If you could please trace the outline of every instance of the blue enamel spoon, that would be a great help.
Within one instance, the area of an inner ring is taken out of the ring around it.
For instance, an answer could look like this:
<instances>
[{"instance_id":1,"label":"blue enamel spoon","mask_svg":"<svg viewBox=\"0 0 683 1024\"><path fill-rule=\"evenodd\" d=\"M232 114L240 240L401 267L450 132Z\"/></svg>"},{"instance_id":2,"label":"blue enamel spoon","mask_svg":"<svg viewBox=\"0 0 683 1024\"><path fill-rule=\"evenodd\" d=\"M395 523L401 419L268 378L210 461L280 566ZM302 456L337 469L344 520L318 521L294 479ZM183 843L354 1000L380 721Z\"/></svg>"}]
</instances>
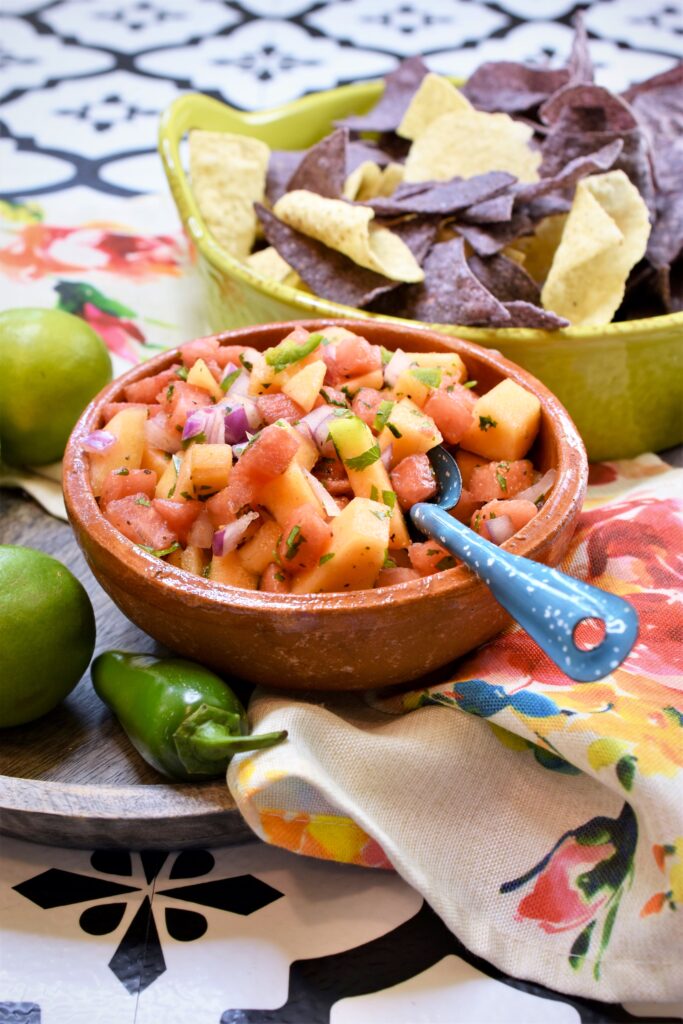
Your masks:
<instances>
[{"instance_id":1,"label":"blue enamel spoon","mask_svg":"<svg viewBox=\"0 0 683 1024\"><path fill-rule=\"evenodd\" d=\"M488 587L497 600L526 631L565 674L576 681L588 682L600 679L619 666L632 649L638 634L638 620L634 608L623 599L568 576L557 570L510 553L490 542L448 514L459 500L462 488L460 471L454 459L441 445L428 452L440 487L438 497L433 503L421 502L411 506L410 515L415 526L464 562ZM574 636L577 624L586 619L601 620L604 626L604 637L598 645L588 650L578 648Z\"/></svg>"}]
</instances>

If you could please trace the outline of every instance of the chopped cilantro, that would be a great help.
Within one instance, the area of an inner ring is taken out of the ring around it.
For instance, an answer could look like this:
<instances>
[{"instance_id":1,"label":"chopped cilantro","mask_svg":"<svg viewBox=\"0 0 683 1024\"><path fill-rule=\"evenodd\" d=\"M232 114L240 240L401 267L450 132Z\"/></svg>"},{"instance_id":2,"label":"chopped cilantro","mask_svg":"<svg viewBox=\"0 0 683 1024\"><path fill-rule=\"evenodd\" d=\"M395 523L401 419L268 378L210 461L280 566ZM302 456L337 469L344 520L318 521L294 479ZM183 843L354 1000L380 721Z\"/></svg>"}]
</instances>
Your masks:
<instances>
[{"instance_id":1,"label":"chopped cilantro","mask_svg":"<svg viewBox=\"0 0 683 1024\"><path fill-rule=\"evenodd\" d=\"M284 574L280 572L276 572L274 575L274 579L279 582L284 582L285 580L285 576Z\"/></svg>"},{"instance_id":2,"label":"chopped cilantro","mask_svg":"<svg viewBox=\"0 0 683 1024\"><path fill-rule=\"evenodd\" d=\"M319 561L319 565L322 566L335 557L335 552L328 552L320 557Z\"/></svg>"},{"instance_id":3,"label":"chopped cilantro","mask_svg":"<svg viewBox=\"0 0 683 1024\"><path fill-rule=\"evenodd\" d=\"M222 390L226 393L239 376L240 376L241 372L238 368L229 374L222 380L220 385Z\"/></svg>"},{"instance_id":4,"label":"chopped cilantro","mask_svg":"<svg viewBox=\"0 0 683 1024\"><path fill-rule=\"evenodd\" d=\"M364 452L357 456L344 460L346 466L351 469L356 470L362 470L373 464L380 459L381 455L379 445L375 444Z\"/></svg>"},{"instance_id":5,"label":"chopped cilantro","mask_svg":"<svg viewBox=\"0 0 683 1024\"><path fill-rule=\"evenodd\" d=\"M442 376L442 371L438 368L433 368L415 367L410 370L411 375L419 381L427 386L434 388L438 388L441 382Z\"/></svg>"},{"instance_id":6,"label":"chopped cilantro","mask_svg":"<svg viewBox=\"0 0 683 1024\"><path fill-rule=\"evenodd\" d=\"M490 417L479 415L479 429L485 432L491 427L497 427L497 422Z\"/></svg>"},{"instance_id":7,"label":"chopped cilantro","mask_svg":"<svg viewBox=\"0 0 683 1024\"><path fill-rule=\"evenodd\" d=\"M129 469L125 467L123 467L117 470L116 471L116 475L120 475L122 476L129 475Z\"/></svg>"},{"instance_id":8,"label":"chopped cilantro","mask_svg":"<svg viewBox=\"0 0 683 1024\"><path fill-rule=\"evenodd\" d=\"M200 433L193 436L182 441L182 446L185 450L193 443L206 443L206 436L204 432L200 432Z\"/></svg>"},{"instance_id":9,"label":"chopped cilantro","mask_svg":"<svg viewBox=\"0 0 683 1024\"><path fill-rule=\"evenodd\" d=\"M135 499L135 504L140 506L151 507L151 503L149 499L145 495L141 495L141 496Z\"/></svg>"},{"instance_id":10,"label":"chopped cilantro","mask_svg":"<svg viewBox=\"0 0 683 1024\"><path fill-rule=\"evenodd\" d=\"M189 501L192 500L192 496L190 493L186 491L182 491L181 493L181 497L185 498L184 499Z\"/></svg>"},{"instance_id":11,"label":"chopped cilantro","mask_svg":"<svg viewBox=\"0 0 683 1024\"><path fill-rule=\"evenodd\" d=\"M152 555L161 558L177 550L180 546L179 542L175 541L170 547L163 549L155 549L150 546L144 545L139 545L143 550Z\"/></svg>"},{"instance_id":12,"label":"chopped cilantro","mask_svg":"<svg viewBox=\"0 0 683 1024\"><path fill-rule=\"evenodd\" d=\"M239 360L242 365L248 372L252 372L253 368L253 364L244 357L244 353L240 353Z\"/></svg>"},{"instance_id":13,"label":"chopped cilantro","mask_svg":"<svg viewBox=\"0 0 683 1024\"><path fill-rule=\"evenodd\" d=\"M436 563L436 570L441 571L455 567L455 560L453 556L449 555L444 557L440 561Z\"/></svg>"},{"instance_id":14,"label":"chopped cilantro","mask_svg":"<svg viewBox=\"0 0 683 1024\"><path fill-rule=\"evenodd\" d=\"M473 524L473 528L475 532L479 532L482 520L481 515L478 511L475 516Z\"/></svg>"},{"instance_id":15,"label":"chopped cilantro","mask_svg":"<svg viewBox=\"0 0 683 1024\"><path fill-rule=\"evenodd\" d=\"M168 499L172 498L172 497L175 492L176 486L175 482L167 493L167 497Z\"/></svg>"},{"instance_id":16,"label":"chopped cilantro","mask_svg":"<svg viewBox=\"0 0 683 1024\"><path fill-rule=\"evenodd\" d=\"M290 560L295 557L299 547L305 540L305 538L301 532L301 528L299 525L295 525L291 530L286 541L286 559Z\"/></svg>"},{"instance_id":17,"label":"chopped cilantro","mask_svg":"<svg viewBox=\"0 0 683 1024\"><path fill-rule=\"evenodd\" d=\"M463 386L464 388L471 389L477 386L478 382L478 381L474 380L470 380L470 381L465 382Z\"/></svg>"},{"instance_id":18,"label":"chopped cilantro","mask_svg":"<svg viewBox=\"0 0 683 1024\"><path fill-rule=\"evenodd\" d=\"M497 470L495 474L496 479L502 492L507 493L507 481L505 475Z\"/></svg>"},{"instance_id":19,"label":"chopped cilantro","mask_svg":"<svg viewBox=\"0 0 683 1024\"><path fill-rule=\"evenodd\" d=\"M387 349L383 346L380 346L381 356L383 366L388 364L393 356L393 353Z\"/></svg>"},{"instance_id":20,"label":"chopped cilantro","mask_svg":"<svg viewBox=\"0 0 683 1024\"><path fill-rule=\"evenodd\" d=\"M395 438L399 439L403 436L402 434L395 425L391 423L387 423L387 428Z\"/></svg>"},{"instance_id":21,"label":"chopped cilantro","mask_svg":"<svg viewBox=\"0 0 683 1024\"><path fill-rule=\"evenodd\" d=\"M309 355L322 343L323 335L314 331L302 344L290 339L285 339L277 345L266 350L265 355L266 364L274 368L275 372L280 372L289 365L299 361Z\"/></svg>"},{"instance_id":22,"label":"chopped cilantro","mask_svg":"<svg viewBox=\"0 0 683 1024\"><path fill-rule=\"evenodd\" d=\"M188 377L188 371L186 367L183 366L178 368L175 372L177 377L184 381L186 381Z\"/></svg>"},{"instance_id":23,"label":"chopped cilantro","mask_svg":"<svg viewBox=\"0 0 683 1024\"><path fill-rule=\"evenodd\" d=\"M350 402L352 400L353 396L350 391L347 385L343 385L340 390L347 398Z\"/></svg>"},{"instance_id":24,"label":"chopped cilantro","mask_svg":"<svg viewBox=\"0 0 683 1024\"><path fill-rule=\"evenodd\" d=\"M395 403L391 401L382 401L377 410L373 423L373 429L379 433L387 423L393 409Z\"/></svg>"},{"instance_id":25,"label":"chopped cilantro","mask_svg":"<svg viewBox=\"0 0 683 1024\"><path fill-rule=\"evenodd\" d=\"M167 386L166 392L166 401L169 402L171 401L175 388L175 385L172 383Z\"/></svg>"},{"instance_id":26,"label":"chopped cilantro","mask_svg":"<svg viewBox=\"0 0 683 1024\"><path fill-rule=\"evenodd\" d=\"M382 490L382 499L383 503L389 507L393 512L396 502L396 494L391 490Z\"/></svg>"},{"instance_id":27,"label":"chopped cilantro","mask_svg":"<svg viewBox=\"0 0 683 1024\"><path fill-rule=\"evenodd\" d=\"M379 495L378 488L373 484L371 487L369 496L371 500L375 501L379 501Z\"/></svg>"},{"instance_id":28,"label":"chopped cilantro","mask_svg":"<svg viewBox=\"0 0 683 1024\"><path fill-rule=\"evenodd\" d=\"M203 569L201 575L205 578L209 578L210 576L210 572L211 566L209 562Z\"/></svg>"},{"instance_id":29,"label":"chopped cilantro","mask_svg":"<svg viewBox=\"0 0 683 1024\"><path fill-rule=\"evenodd\" d=\"M346 403L339 401L332 397L322 388L319 393L325 403L334 406L341 408L346 409L347 407Z\"/></svg>"},{"instance_id":30,"label":"chopped cilantro","mask_svg":"<svg viewBox=\"0 0 683 1024\"><path fill-rule=\"evenodd\" d=\"M396 563L389 555L388 548L385 552L385 555L382 567L384 569L390 569L398 567Z\"/></svg>"},{"instance_id":31,"label":"chopped cilantro","mask_svg":"<svg viewBox=\"0 0 683 1024\"><path fill-rule=\"evenodd\" d=\"M434 556L439 554L441 550L437 549L430 549L432 548L426 550L428 551L426 552L428 556Z\"/></svg>"}]
</instances>

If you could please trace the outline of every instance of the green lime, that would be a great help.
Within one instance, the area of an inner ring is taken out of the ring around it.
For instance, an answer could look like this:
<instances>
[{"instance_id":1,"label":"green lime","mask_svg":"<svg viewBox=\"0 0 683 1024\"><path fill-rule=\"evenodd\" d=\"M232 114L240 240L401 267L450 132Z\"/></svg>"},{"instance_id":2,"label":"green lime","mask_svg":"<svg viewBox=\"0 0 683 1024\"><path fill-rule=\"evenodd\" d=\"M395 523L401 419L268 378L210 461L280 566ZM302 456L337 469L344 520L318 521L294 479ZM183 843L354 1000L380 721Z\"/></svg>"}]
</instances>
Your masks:
<instances>
[{"instance_id":1,"label":"green lime","mask_svg":"<svg viewBox=\"0 0 683 1024\"><path fill-rule=\"evenodd\" d=\"M112 370L109 352L100 337L84 320L57 309L8 309L0 314L0 455L6 463L40 465L61 459L69 434L87 403L111 380Z\"/></svg>"},{"instance_id":2,"label":"green lime","mask_svg":"<svg viewBox=\"0 0 683 1024\"><path fill-rule=\"evenodd\" d=\"M0 728L27 723L52 710L76 685L89 664L95 645L95 618L90 600L84 587L62 563L39 551L19 546L0 546L0 649L2 653L2 671L0 675Z\"/></svg>"}]
</instances>

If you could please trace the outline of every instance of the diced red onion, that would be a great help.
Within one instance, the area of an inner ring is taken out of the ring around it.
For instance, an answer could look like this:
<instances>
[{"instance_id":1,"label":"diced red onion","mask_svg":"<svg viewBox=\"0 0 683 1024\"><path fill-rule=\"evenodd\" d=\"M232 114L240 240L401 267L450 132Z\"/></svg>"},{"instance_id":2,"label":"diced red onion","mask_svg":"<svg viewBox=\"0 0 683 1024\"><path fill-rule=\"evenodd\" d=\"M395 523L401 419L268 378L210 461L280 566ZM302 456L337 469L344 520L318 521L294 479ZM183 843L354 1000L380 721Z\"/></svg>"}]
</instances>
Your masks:
<instances>
[{"instance_id":1,"label":"diced red onion","mask_svg":"<svg viewBox=\"0 0 683 1024\"><path fill-rule=\"evenodd\" d=\"M384 368L384 381L388 386L393 387L397 382L402 373L408 369L412 362L411 357L400 349L397 349L393 354L389 362Z\"/></svg>"},{"instance_id":2,"label":"diced red onion","mask_svg":"<svg viewBox=\"0 0 683 1024\"><path fill-rule=\"evenodd\" d=\"M539 481L515 495L515 499L526 500L535 503L550 490L554 483L556 478L556 470L551 468L543 475Z\"/></svg>"},{"instance_id":3,"label":"diced red onion","mask_svg":"<svg viewBox=\"0 0 683 1024\"><path fill-rule=\"evenodd\" d=\"M218 403L216 407L226 414L238 408L243 408L246 415L250 430L255 431L262 425L262 417L258 409L256 402L250 397L230 391L224 400Z\"/></svg>"},{"instance_id":4,"label":"diced red onion","mask_svg":"<svg viewBox=\"0 0 683 1024\"><path fill-rule=\"evenodd\" d=\"M506 515L501 515L494 518L485 520L486 525L490 538L495 544L500 545L510 538L516 531L511 519Z\"/></svg>"},{"instance_id":5,"label":"diced red onion","mask_svg":"<svg viewBox=\"0 0 683 1024\"><path fill-rule=\"evenodd\" d=\"M247 415L245 409L241 406L237 406L225 415L224 419L225 435L225 440L227 444L238 444L247 440L247 429L249 425Z\"/></svg>"},{"instance_id":6,"label":"diced red onion","mask_svg":"<svg viewBox=\"0 0 683 1024\"><path fill-rule=\"evenodd\" d=\"M167 453L173 454L181 449L181 438L179 433L170 426L168 417L165 413L160 413L145 422L144 427L146 442L151 447L159 449Z\"/></svg>"},{"instance_id":7,"label":"diced red onion","mask_svg":"<svg viewBox=\"0 0 683 1024\"><path fill-rule=\"evenodd\" d=\"M187 417L182 433L182 440L184 441L192 438L204 432L205 422L205 416L203 408L196 410Z\"/></svg>"},{"instance_id":8,"label":"diced red onion","mask_svg":"<svg viewBox=\"0 0 683 1024\"><path fill-rule=\"evenodd\" d=\"M257 512L252 511L247 513L239 519L231 523L214 533L212 543L212 549L214 554L220 557L234 550L251 523L260 516Z\"/></svg>"},{"instance_id":9,"label":"diced red onion","mask_svg":"<svg viewBox=\"0 0 683 1024\"><path fill-rule=\"evenodd\" d=\"M225 425L223 412L217 407L197 409L188 416L182 434L182 441L189 440L202 434L206 443L211 444L225 443Z\"/></svg>"},{"instance_id":10,"label":"diced red onion","mask_svg":"<svg viewBox=\"0 0 683 1024\"><path fill-rule=\"evenodd\" d=\"M203 510L195 520L190 529L187 536L187 545L202 548L211 548L214 534L214 528L207 510Z\"/></svg>"},{"instance_id":11,"label":"diced red onion","mask_svg":"<svg viewBox=\"0 0 683 1024\"><path fill-rule=\"evenodd\" d=\"M314 443L313 433L304 418L294 424L294 428L306 439L312 443Z\"/></svg>"},{"instance_id":12,"label":"diced red onion","mask_svg":"<svg viewBox=\"0 0 683 1024\"><path fill-rule=\"evenodd\" d=\"M329 493L322 483L306 468L302 467L303 473L311 487L314 493L320 502L327 516L332 517L338 516L341 513L339 507L333 496Z\"/></svg>"},{"instance_id":13,"label":"diced red onion","mask_svg":"<svg viewBox=\"0 0 683 1024\"><path fill-rule=\"evenodd\" d=\"M88 452L99 453L107 450L115 443L116 439L115 435L108 431L99 429L94 431L87 435L83 442L83 446Z\"/></svg>"},{"instance_id":14,"label":"diced red onion","mask_svg":"<svg viewBox=\"0 0 683 1024\"><path fill-rule=\"evenodd\" d=\"M336 416L335 412L328 406L320 406L310 412L302 418L301 423L306 423L311 431L313 438L318 449L322 454L329 457L333 457L335 453L333 444L329 436L329 424Z\"/></svg>"},{"instance_id":15,"label":"diced red onion","mask_svg":"<svg viewBox=\"0 0 683 1024\"><path fill-rule=\"evenodd\" d=\"M250 379L248 373L242 371L227 391L227 395L231 397L240 396L246 397L248 394Z\"/></svg>"},{"instance_id":16,"label":"diced red onion","mask_svg":"<svg viewBox=\"0 0 683 1024\"><path fill-rule=\"evenodd\" d=\"M390 470L393 458L393 444L391 441L381 453L381 461L388 472Z\"/></svg>"},{"instance_id":17,"label":"diced red onion","mask_svg":"<svg viewBox=\"0 0 683 1024\"><path fill-rule=\"evenodd\" d=\"M220 380L221 386L226 378L236 371L241 369L237 365L230 361L225 366Z\"/></svg>"}]
</instances>

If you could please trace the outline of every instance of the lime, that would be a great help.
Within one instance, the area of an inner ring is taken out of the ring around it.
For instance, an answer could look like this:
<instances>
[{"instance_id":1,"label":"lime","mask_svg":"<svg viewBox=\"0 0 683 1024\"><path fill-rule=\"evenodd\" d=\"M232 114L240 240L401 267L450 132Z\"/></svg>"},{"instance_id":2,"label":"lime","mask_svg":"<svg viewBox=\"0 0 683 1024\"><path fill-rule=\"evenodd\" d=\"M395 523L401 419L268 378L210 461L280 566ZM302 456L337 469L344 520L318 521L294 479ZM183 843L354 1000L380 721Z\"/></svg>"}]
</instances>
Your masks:
<instances>
[{"instance_id":1,"label":"lime","mask_svg":"<svg viewBox=\"0 0 683 1024\"><path fill-rule=\"evenodd\" d=\"M75 687L89 663L95 644L95 618L90 600L83 586L63 564L42 552L19 546L0 546L0 649L2 653L2 671L0 675L0 728L27 723L50 711Z\"/></svg>"},{"instance_id":2,"label":"lime","mask_svg":"<svg viewBox=\"0 0 683 1024\"><path fill-rule=\"evenodd\" d=\"M112 370L109 354L99 335L80 318L58 309L10 309L0 313L0 455L7 463L40 465L61 459L69 435L79 416L91 398L111 380Z\"/></svg>"}]
</instances>

